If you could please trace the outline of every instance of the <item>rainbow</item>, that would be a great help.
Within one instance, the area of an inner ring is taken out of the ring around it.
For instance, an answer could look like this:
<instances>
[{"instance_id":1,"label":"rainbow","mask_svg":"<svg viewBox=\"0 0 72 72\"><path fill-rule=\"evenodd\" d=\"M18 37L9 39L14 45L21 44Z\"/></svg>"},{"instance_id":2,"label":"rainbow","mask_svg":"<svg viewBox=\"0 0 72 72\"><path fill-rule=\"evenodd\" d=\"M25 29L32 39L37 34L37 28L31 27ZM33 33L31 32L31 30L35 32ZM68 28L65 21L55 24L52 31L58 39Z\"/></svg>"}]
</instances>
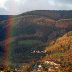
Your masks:
<instances>
[{"instance_id":1,"label":"rainbow","mask_svg":"<svg viewBox=\"0 0 72 72\"><path fill-rule=\"evenodd\" d=\"M9 61L11 58L10 57L12 53L12 49L13 49L11 42L12 36L12 28L14 20L12 16L10 15L9 14L8 19L6 23L7 25L5 33L6 32L5 38L6 40L4 42L4 48L3 61L3 65L5 66L9 65ZM15 14L16 10L16 4L15 0L12 0L12 1L10 5L11 11L10 9L10 14Z\"/></svg>"},{"instance_id":2,"label":"rainbow","mask_svg":"<svg viewBox=\"0 0 72 72\"><path fill-rule=\"evenodd\" d=\"M10 42L11 42L12 30L13 21L12 16L9 16L7 21L7 25L5 33L6 31L6 34L4 44L4 49L3 62L4 67L5 66L9 65L9 61L11 53L12 46Z\"/></svg>"}]
</instances>

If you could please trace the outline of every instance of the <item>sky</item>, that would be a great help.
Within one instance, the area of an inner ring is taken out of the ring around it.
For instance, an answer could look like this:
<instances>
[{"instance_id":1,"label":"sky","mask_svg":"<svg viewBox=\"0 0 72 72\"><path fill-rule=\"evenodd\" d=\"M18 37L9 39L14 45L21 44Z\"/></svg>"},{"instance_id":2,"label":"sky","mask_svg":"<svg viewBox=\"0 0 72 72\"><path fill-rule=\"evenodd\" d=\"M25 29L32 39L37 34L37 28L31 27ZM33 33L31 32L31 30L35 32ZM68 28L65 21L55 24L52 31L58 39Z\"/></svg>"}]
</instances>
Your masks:
<instances>
[{"instance_id":1,"label":"sky","mask_svg":"<svg viewBox=\"0 0 72 72\"><path fill-rule=\"evenodd\" d=\"M0 0L0 15L17 15L28 11L37 10L72 10L72 0Z\"/></svg>"}]
</instances>

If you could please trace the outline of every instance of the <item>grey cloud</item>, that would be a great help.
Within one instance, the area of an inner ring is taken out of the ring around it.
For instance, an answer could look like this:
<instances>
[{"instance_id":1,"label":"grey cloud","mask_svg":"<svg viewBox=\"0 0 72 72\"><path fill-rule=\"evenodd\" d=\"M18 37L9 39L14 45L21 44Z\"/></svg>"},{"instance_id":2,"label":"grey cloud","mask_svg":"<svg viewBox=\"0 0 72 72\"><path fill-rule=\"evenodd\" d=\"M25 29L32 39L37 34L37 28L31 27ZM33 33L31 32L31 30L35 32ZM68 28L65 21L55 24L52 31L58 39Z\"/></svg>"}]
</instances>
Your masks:
<instances>
[{"instance_id":1,"label":"grey cloud","mask_svg":"<svg viewBox=\"0 0 72 72\"><path fill-rule=\"evenodd\" d=\"M0 14L2 15L4 15L8 14L8 11L2 8L0 8Z\"/></svg>"},{"instance_id":2,"label":"grey cloud","mask_svg":"<svg viewBox=\"0 0 72 72\"><path fill-rule=\"evenodd\" d=\"M21 2L19 3L15 3L17 2L13 3L13 0L8 0L5 5L7 7L8 13L9 14L18 14L29 11L34 10L70 10L68 9L72 10L72 0L28 0L24 1L26 0L21 0ZM14 0L14 1L15 1L16 0ZM1 13L0 12L0 14L1 14Z\"/></svg>"},{"instance_id":3,"label":"grey cloud","mask_svg":"<svg viewBox=\"0 0 72 72\"><path fill-rule=\"evenodd\" d=\"M70 3L71 5L72 1L72 0L54 0L55 2L66 3Z\"/></svg>"},{"instance_id":4,"label":"grey cloud","mask_svg":"<svg viewBox=\"0 0 72 72\"><path fill-rule=\"evenodd\" d=\"M27 0L27 1L24 5L20 7L21 9L20 8L21 12L33 10L49 10L47 9L52 10L67 10L72 9L72 6L68 6L72 4L72 0ZM53 5L51 4L54 3ZM53 3L50 3L51 2Z\"/></svg>"}]
</instances>

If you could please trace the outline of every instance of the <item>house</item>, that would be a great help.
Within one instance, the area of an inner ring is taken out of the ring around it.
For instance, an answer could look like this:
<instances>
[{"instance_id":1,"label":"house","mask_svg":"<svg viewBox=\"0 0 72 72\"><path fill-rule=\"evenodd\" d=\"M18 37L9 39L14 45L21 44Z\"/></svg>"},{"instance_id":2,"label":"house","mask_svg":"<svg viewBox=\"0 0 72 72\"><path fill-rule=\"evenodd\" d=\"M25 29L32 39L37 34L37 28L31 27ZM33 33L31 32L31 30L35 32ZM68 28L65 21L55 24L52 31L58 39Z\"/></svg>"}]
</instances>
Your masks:
<instances>
[{"instance_id":1,"label":"house","mask_svg":"<svg viewBox=\"0 0 72 72\"><path fill-rule=\"evenodd\" d=\"M38 69L37 70L38 72L43 71L43 69L42 65L38 65Z\"/></svg>"},{"instance_id":2,"label":"house","mask_svg":"<svg viewBox=\"0 0 72 72\"><path fill-rule=\"evenodd\" d=\"M54 72L55 70L56 69L52 66L48 68L48 72Z\"/></svg>"}]
</instances>

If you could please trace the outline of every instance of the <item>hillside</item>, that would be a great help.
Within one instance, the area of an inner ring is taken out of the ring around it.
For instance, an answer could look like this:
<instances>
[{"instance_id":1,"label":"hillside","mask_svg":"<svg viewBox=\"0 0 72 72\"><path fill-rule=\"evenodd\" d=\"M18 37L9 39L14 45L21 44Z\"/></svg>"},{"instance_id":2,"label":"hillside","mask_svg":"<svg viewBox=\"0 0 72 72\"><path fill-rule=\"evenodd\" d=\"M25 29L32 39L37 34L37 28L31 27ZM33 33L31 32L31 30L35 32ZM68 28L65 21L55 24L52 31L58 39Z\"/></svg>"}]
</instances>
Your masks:
<instances>
[{"instance_id":1,"label":"hillside","mask_svg":"<svg viewBox=\"0 0 72 72\"><path fill-rule=\"evenodd\" d=\"M54 11L40 10L42 11L38 10L37 11L33 11L24 13L17 16L10 16L11 18L11 30L10 32L11 36L10 38L6 38L6 35L7 31L6 31L9 27L10 26L8 20L5 19L5 20L0 21L0 45L1 51L0 49L1 56L3 56L4 50L4 42L6 46L9 45L11 45L10 50L13 50L9 52L11 52L10 60L13 64L14 62L17 63L31 62L33 60L39 60L41 56L45 56L45 54L44 53L38 54L32 54L33 51L40 51L40 52L44 51L46 46L47 46L52 42L56 40L60 37L61 37L66 33L70 31L72 31L72 11ZM55 45L54 46L55 49L59 47ZM48 48L49 51L52 48ZM61 51L63 50L58 50L58 52ZM54 53L54 50L53 51Z\"/></svg>"},{"instance_id":2,"label":"hillside","mask_svg":"<svg viewBox=\"0 0 72 72\"><path fill-rule=\"evenodd\" d=\"M51 42L48 47L45 48L46 52L49 54L61 53L65 53L66 55L66 52L71 51L72 49L72 31L71 31L67 33L66 34L59 38L55 41ZM68 55L68 52L67 54Z\"/></svg>"},{"instance_id":3,"label":"hillside","mask_svg":"<svg viewBox=\"0 0 72 72\"><path fill-rule=\"evenodd\" d=\"M72 31L71 31L67 33L66 34L59 38L55 41L51 42L50 45L49 45L45 48L46 54L47 55L43 58L44 62L46 60L51 60L57 62L61 64L61 67L63 67L63 70L66 72L71 72L72 68Z\"/></svg>"},{"instance_id":4,"label":"hillside","mask_svg":"<svg viewBox=\"0 0 72 72\"><path fill-rule=\"evenodd\" d=\"M47 17L51 19L57 20L62 19L67 19L72 18L72 11L70 10L34 10L36 11L27 12L23 14L21 14L21 16L26 15L34 15Z\"/></svg>"}]
</instances>

